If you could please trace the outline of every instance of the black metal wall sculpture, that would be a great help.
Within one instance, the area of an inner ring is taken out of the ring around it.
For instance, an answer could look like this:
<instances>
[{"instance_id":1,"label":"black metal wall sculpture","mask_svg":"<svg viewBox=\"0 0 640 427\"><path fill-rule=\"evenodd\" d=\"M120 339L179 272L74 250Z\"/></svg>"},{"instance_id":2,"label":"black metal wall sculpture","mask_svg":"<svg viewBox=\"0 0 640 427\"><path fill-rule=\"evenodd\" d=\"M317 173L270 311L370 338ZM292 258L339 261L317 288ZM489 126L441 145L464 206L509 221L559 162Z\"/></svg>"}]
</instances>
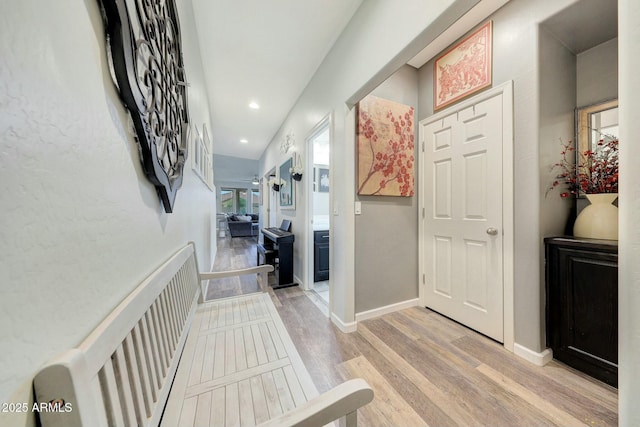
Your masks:
<instances>
[{"instance_id":1,"label":"black metal wall sculpture","mask_svg":"<svg viewBox=\"0 0 640 427\"><path fill-rule=\"evenodd\" d=\"M177 190L181 185L186 153L188 115L186 81L182 57L179 25L177 11L173 0L98 0L101 7L106 33L108 54L110 61L112 76L122 99L132 118L144 172L147 178L155 185L166 212L172 212Z\"/></svg>"}]
</instances>

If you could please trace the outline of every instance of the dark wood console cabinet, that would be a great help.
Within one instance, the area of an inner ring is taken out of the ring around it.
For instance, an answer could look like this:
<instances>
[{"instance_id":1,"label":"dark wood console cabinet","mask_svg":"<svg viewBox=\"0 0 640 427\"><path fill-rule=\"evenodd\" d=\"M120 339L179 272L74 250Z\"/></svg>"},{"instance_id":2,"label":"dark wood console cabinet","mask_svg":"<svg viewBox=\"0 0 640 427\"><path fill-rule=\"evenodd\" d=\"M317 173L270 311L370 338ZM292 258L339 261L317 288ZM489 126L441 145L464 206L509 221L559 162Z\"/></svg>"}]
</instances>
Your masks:
<instances>
[{"instance_id":1,"label":"dark wood console cabinet","mask_svg":"<svg viewBox=\"0 0 640 427\"><path fill-rule=\"evenodd\" d=\"M613 386L617 387L618 335L618 246L616 241L580 239L571 237L545 238L546 262L546 328L547 346L552 348L554 358Z\"/></svg>"}]
</instances>

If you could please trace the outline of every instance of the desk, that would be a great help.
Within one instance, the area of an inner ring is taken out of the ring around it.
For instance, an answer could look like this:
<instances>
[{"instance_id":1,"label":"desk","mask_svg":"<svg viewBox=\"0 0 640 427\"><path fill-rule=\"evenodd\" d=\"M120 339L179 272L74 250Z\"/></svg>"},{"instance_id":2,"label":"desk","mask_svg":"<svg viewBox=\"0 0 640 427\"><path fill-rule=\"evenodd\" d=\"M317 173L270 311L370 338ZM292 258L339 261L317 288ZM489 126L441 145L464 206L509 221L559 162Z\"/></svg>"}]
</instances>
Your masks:
<instances>
[{"instance_id":1,"label":"desk","mask_svg":"<svg viewBox=\"0 0 640 427\"><path fill-rule=\"evenodd\" d=\"M257 249L258 264L261 252L264 256L266 261L268 257L267 254L270 254L272 258L279 258L279 267L277 273L278 280L276 284L272 286L275 289L298 285L294 282L293 271L293 245L295 238L293 233L265 228L261 230L264 237L262 246L258 242Z\"/></svg>"}]
</instances>

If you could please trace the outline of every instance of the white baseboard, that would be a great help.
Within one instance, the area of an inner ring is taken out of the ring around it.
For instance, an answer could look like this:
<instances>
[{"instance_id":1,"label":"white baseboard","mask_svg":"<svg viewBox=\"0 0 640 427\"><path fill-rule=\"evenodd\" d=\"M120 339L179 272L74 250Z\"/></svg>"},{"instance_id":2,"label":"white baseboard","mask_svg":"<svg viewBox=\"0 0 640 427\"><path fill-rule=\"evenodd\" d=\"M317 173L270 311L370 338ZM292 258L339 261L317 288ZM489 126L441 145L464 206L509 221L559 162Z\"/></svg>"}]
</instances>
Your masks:
<instances>
[{"instance_id":1,"label":"white baseboard","mask_svg":"<svg viewBox=\"0 0 640 427\"><path fill-rule=\"evenodd\" d=\"M536 352L514 342L514 354L538 366L543 366L553 359L552 350L548 348L541 352Z\"/></svg>"},{"instance_id":2,"label":"white baseboard","mask_svg":"<svg viewBox=\"0 0 640 427\"><path fill-rule=\"evenodd\" d=\"M343 332L346 333L356 332L357 328L357 322L344 323L341 319L336 316L335 313L331 313L331 319L334 324Z\"/></svg>"},{"instance_id":3,"label":"white baseboard","mask_svg":"<svg viewBox=\"0 0 640 427\"><path fill-rule=\"evenodd\" d=\"M377 317L390 313L419 305L419 297L414 299L408 300L392 304L374 309L362 312L356 314L355 318L357 323L358 322Z\"/></svg>"},{"instance_id":4,"label":"white baseboard","mask_svg":"<svg viewBox=\"0 0 640 427\"><path fill-rule=\"evenodd\" d=\"M301 289L306 290L308 290L306 286L305 285L304 281L302 280L294 274L293 279L294 277L294 283L297 283Z\"/></svg>"}]
</instances>

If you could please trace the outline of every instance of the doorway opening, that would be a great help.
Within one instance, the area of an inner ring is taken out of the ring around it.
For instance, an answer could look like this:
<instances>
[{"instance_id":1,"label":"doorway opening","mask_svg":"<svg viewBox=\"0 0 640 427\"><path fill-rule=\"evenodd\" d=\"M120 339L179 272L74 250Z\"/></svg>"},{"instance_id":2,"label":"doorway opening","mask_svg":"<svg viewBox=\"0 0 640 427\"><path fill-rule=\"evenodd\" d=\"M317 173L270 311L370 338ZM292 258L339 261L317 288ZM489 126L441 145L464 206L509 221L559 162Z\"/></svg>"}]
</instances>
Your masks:
<instances>
[{"instance_id":1,"label":"doorway opening","mask_svg":"<svg viewBox=\"0 0 640 427\"><path fill-rule=\"evenodd\" d=\"M314 291L330 308L330 193L331 189L330 182L330 148L331 142L330 117L327 116L314 128L307 139L307 162L306 169L308 173L307 186L308 204L307 217L308 221L307 276L308 289Z\"/></svg>"}]
</instances>

